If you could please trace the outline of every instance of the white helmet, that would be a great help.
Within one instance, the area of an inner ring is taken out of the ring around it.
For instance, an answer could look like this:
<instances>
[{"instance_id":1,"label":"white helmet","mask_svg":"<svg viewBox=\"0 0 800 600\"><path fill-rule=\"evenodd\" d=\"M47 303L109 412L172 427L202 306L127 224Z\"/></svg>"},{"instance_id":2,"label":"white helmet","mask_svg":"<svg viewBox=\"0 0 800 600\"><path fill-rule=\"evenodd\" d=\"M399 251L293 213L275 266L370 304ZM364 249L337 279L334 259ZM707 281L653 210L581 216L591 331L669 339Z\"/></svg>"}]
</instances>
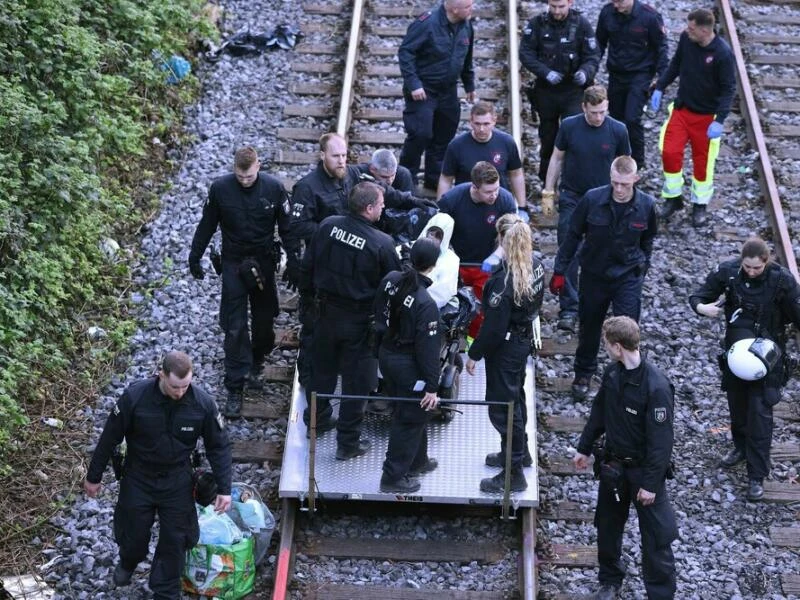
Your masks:
<instances>
[{"instance_id":1,"label":"white helmet","mask_svg":"<svg viewBox=\"0 0 800 600\"><path fill-rule=\"evenodd\" d=\"M780 356L780 349L773 341L765 338L747 338L735 342L729 349L726 355L728 366L733 374L744 381L753 381L761 379L776 365Z\"/></svg>"}]
</instances>

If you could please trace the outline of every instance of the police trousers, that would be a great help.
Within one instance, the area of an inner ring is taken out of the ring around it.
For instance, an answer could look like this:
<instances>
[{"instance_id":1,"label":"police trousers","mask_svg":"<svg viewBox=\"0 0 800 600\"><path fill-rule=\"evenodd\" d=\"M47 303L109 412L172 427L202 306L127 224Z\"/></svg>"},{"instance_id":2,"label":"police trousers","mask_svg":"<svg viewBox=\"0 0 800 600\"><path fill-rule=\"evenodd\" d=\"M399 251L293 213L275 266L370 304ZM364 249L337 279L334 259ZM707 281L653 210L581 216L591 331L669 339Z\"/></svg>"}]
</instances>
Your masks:
<instances>
[{"instance_id":1,"label":"police trousers","mask_svg":"<svg viewBox=\"0 0 800 600\"><path fill-rule=\"evenodd\" d=\"M612 281L588 273L583 269L580 276L579 289L579 337L574 366L575 376L591 377L597 369L597 357L602 335L602 326L610 306L614 316L628 316L638 322L641 310L641 298L644 275L631 271Z\"/></svg>"},{"instance_id":2,"label":"police trousers","mask_svg":"<svg viewBox=\"0 0 800 600\"><path fill-rule=\"evenodd\" d=\"M541 182L545 182L550 160L561 121L567 117L580 113L583 94L582 88L576 85L568 85L553 87L548 84L541 84L537 82L533 91L535 106L539 119L538 135L540 140L540 161L538 175Z\"/></svg>"},{"instance_id":3,"label":"police trousers","mask_svg":"<svg viewBox=\"0 0 800 600\"><path fill-rule=\"evenodd\" d=\"M503 341L495 351L485 356L486 382L486 391L485 400L506 403L513 400L512 453L512 467L521 467L527 447L527 437L525 431L527 420L527 411L524 387L528 355L530 354L530 340L512 334L510 339ZM501 453L505 455L508 433L507 425L508 405L488 405L489 418L493 426L500 435Z\"/></svg>"},{"instance_id":4,"label":"police trousers","mask_svg":"<svg viewBox=\"0 0 800 600\"><path fill-rule=\"evenodd\" d=\"M456 84L446 90L432 90L425 87L426 100L418 101L413 99L408 91L404 89L405 108L403 112L403 120L407 136L400 154L399 164L409 169L416 184L422 154L425 153L424 182L430 186L438 185L442 163L447 146L456 134L461 116L461 111Z\"/></svg>"},{"instance_id":5,"label":"police trousers","mask_svg":"<svg viewBox=\"0 0 800 600\"><path fill-rule=\"evenodd\" d=\"M559 297L560 310L559 315L562 319L567 316L577 316L578 308L578 279L579 265L577 257L577 250L565 273L565 286ZM560 188L558 198L558 210L557 241L560 246L567 236L572 215L581 197L570 190Z\"/></svg>"},{"instance_id":6,"label":"police trousers","mask_svg":"<svg viewBox=\"0 0 800 600\"><path fill-rule=\"evenodd\" d=\"M312 358L312 390L322 394L333 394L336 388L338 375L342 378L341 391L343 395L366 396L377 384L377 365L370 346L371 315L364 311L359 312L338 307L328 303L321 304L318 317L314 324ZM365 401L343 399L340 403L337 427L337 443L341 449L354 449L359 445L361 427L363 420ZM330 399L317 399L317 420L331 418L332 410ZM307 408L303 418L308 424L309 414Z\"/></svg>"},{"instance_id":7,"label":"police trousers","mask_svg":"<svg viewBox=\"0 0 800 600\"><path fill-rule=\"evenodd\" d=\"M750 382L739 379L727 370L723 375L723 387L727 394L733 443L736 449L745 453L748 477L752 479L762 479L768 476L771 468L770 453L773 430L773 407L780 399L780 388L762 380Z\"/></svg>"},{"instance_id":8,"label":"police trousers","mask_svg":"<svg viewBox=\"0 0 800 600\"><path fill-rule=\"evenodd\" d=\"M410 472L426 464L428 459L427 426L431 413L427 411L416 402L395 402L390 430L388 447L383 465L383 472L388 481L397 481ZM386 392L388 396L422 398L425 392L414 392L413 388L420 375L414 354L393 352L382 346L379 351L379 362Z\"/></svg>"},{"instance_id":9,"label":"police trousers","mask_svg":"<svg viewBox=\"0 0 800 600\"><path fill-rule=\"evenodd\" d=\"M652 78L649 73L617 73L609 74L609 85L608 89L609 111L610 116L624 123L628 130L633 158L636 162L640 171L645 167L644 128L642 124L642 113L648 97L650 85Z\"/></svg>"},{"instance_id":10,"label":"police trousers","mask_svg":"<svg viewBox=\"0 0 800 600\"><path fill-rule=\"evenodd\" d=\"M313 327L316 316L316 302L312 293L309 292L300 294L298 309L298 319L301 325L299 340L299 346L296 364L297 364L298 378L299 382L307 391L312 384L312 372L313 366L312 353Z\"/></svg>"},{"instance_id":11,"label":"police trousers","mask_svg":"<svg viewBox=\"0 0 800 600\"><path fill-rule=\"evenodd\" d=\"M623 531L629 515L630 503L634 504L639 522L641 541L643 580L649 600L664 600L674 598L676 587L675 562L671 544L679 536L674 513L663 481L658 490L646 490L657 494L654 504L645 507L635 499L640 487L637 482L641 470L637 468L625 468L625 476L616 488L601 479L600 483L595 517L598 539L599 580L601 584L620 586L625 575L625 569L621 558Z\"/></svg>"},{"instance_id":12,"label":"police trousers","mask_svg":"<svg viewBox=\"0 0 800 600\"><path fill-rule=\"evenodd\" d=\"M239 272L241 261L223 257L222 266L222 289L219 318L220 326L224 334L225 373L224 386L230 390L241 390L248 373L254 364L261 363L274 347L275 337L273 328L274 318L279 314L279 306L274 274L274 262L270 256L258 257L263 279L264 289L254 289L248 290ZM250 312L251 321L248 325L248 303Z\"/></svg>"},{"instance_id":13,"label":"police trousers","mask_svg":"<svg viewBox=\"0 0 800 600\"><path fill-rule=\"evenodd\" d=\"M114 536L119 547L120 563L125 570L132 571L147 557L152 527L157 512L159 521L159 537L152 563L149 584L156 600L178 600L181 596L181 575L183 571L186 551L197 544L199 537L199 529L192 492L192 476L188 465L159 472L155 472L132 465L121 480L119 496L114 515Z\"/></svg>"}]
</instances>

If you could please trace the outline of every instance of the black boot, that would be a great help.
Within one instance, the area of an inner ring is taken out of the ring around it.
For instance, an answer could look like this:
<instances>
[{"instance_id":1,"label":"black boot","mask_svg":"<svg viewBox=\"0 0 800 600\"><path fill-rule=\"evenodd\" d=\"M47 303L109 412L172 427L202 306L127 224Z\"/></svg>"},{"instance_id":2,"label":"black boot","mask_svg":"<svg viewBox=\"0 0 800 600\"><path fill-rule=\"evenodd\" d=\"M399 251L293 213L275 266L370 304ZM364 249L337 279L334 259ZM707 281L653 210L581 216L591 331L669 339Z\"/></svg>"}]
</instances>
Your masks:
<instances>
[{"instance_id":1,"label":"black boot","mask_svg":"<svg viewBox=\"0 0 800 600\"><path fill-rule=\"evenodd\" d=\"M684 205L683 198L680 196L670 198L665 198L664 207L659 214L659 217L664 220L668 220L673 214L683 209Z\"/></svg>"},{"instance_id":2,"label":"black boot","mask_svg":"<svg viewBox=\"0 0 800 600\"><path fill-rule=\"evenodd\" d=\"M114 570L112 575L114 584L118 587L128 586L131 582L133 571L126 570L121 564L117 564Z\"/></svg>"},{"instance_id":3,"label":"black boot","mask_svg":"<svg viewBox=\"0 0 800 600\"><path fill-rule=\"evenodd\" d=\"M416 479L407 475L395 481L388 480L385 475L381 477L380 486L380 491L383 493L412 493L418 491L421 486L420 482Z\"/></svg>"},{"instance_id":4,"label":"black boot","mask_svg":"<svg viewBox=\"0 0 800 600\"><path fill-rule=\"evenodd\" d=\"M505 479L505 470L503 470L494 477L482 479L480 485L480 491L488 493L499 494L504 493ZM521 467L512 467L510 489L513 492L524 491L527 487L527 482Z\"/></svg>"},{"instance_id":5,"label":"black boot","mask_svg":"<svg viewBox=\"0 0 800 600\"><path fill-rule=\"evenodd\" d=\"M745 461L746 457L744 451L736 448L732 448L719 462L719 465L724 468L731 468Z\"/></svg>"},{"instance_id":6,"label":"black boot","mask_svg":"<svg viewBox=\"0 0 800 600\"><path fill-rule=\"evenodd\" d=\"M704 226L707 222L707 209L706 205L698 204L692 204L692 225L696 228Z\"/></svg>"},{"instance_id":7,"label":"black boot","mask_svg":"<svg viewBox=\"0 0 800 600\"><path fill-rule=\"evenodd\" d=\"M753 502L759 501L763 498L764 492L763 483L763 479L758 478L754 478L749 480L749 484L747 492L746 497L748 501Z\"/></svg>"},{"instance_id":8,"label":"black boot","mask_svg":"<svg viewBox=\"0 0 800 600\"><path fill-rule=\"evenodd\" d=\"M496 453L490 453L486 455L485 464L490 467L503 468L505 467L505 454L501 451ZM522 463L523 467L531 467L533 463L532 457L528 448L526 447Z\"/></svg>"},{"instance_id":9,"label":"black boot","mask_svg":"<svg viewBox=\"0 0 800 600\"><path fill-rule=\"evenodd\" d=\"M241 415L241 411L243 399L243 393L241 389L234 390L229 390L225 406L223 410L224 416L230 418L239 418Z\"/></svg>"},{"instance_id":10,"label":"black boot","mask_svg":"<svg viewBox=\"0 0 800 600\"><path fill-rule=\"evenodd\" d=\"M265 363L263 359L254 362L250 369L246 379L246 387L251 390L258 391L263 390L264 384L261 377Z\"/></svg>"}]
</instances>

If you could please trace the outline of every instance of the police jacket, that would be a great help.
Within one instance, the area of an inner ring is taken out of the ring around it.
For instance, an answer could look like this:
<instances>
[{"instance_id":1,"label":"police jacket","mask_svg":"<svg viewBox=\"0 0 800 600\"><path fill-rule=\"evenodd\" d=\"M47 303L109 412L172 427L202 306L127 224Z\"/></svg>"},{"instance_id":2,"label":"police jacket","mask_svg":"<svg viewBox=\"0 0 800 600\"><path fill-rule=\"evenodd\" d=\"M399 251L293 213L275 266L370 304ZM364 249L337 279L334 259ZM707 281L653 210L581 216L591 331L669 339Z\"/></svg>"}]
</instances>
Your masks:
<instances>
[{"instance_id":1,"label":"police jacket","mask_svg":"<svg viewBox=\"0 0 800 600\"><path fill-rule=\"evenodd\" d=\"M407 93L420 88L436 91L446 91L454 87L460 78L467 93L475 90L475 81L472 58L474 39L474 33L471 21L467 20L456 24L451 24L447 19L443 4L437 8L422 14L410 25L398 51L398 56L404 89Z\"/></svg>"},{"instance_id":2,"label":"police jacket","mask_svg":"<svg viewBox=\"0 0 800 600\"><path fill-rule=\"evenodd\" d=\"M210 187L208 198L203 208L202 217L192 240L189 262L199 261L218 226L222 232L222 254L224 258L236 260L251 256L262 257L274 253L274 233L276 223L285 246L291 247L292 242L288 240L290 206L286 192L278 179L260 171L255 182L249 189L240 185L233 173L216 179Z\"/></svg>"},{"instance_id":3,"label":"police jacket","mask_svg":"<svg viewBox=\"0 0 800 600\"><path fill-rule=\"evenodd\" d=\"M564 88L575 86L572 77L576 71L581 70L588 76L585 86L591 85L598 68L600 55L591 25L577 10L570 9L567 17L561 21L554 20L548 12L538 15L529 21L524 29L519 52L520 62L537 77L536 85L552 86L545 80L549 71L556 71L564 75L562 81L555 87Z\"/></svg>"},{"instance_id":4,"label":"police jacket","mask_svg":"<svg viewBox=\"0 0 800 600\"><path fill-rule=\"evenodd\" d=\"M126 469L136 469L146 473L155 473L184 466L189 467L190 456L198 439L202 436L207 457L211 465L220 495L229 495L231 491L231 449L228 435L212 397L193 383L181 399L176 401L161 393L158 376L134 382L125 390L108 418L92 458L86 478L90 483L99 483L113 450L125 438L127 446Z\"/></svg>"},{"instance_id":5,"label":"police jacket","mask_svg":"<svg viewBox=\"0 0 800 600\"><path fill-rule=\"evenodd\" d=\"M301 287L307 289L313 287L322 301L354 311L369 313L372 309L377 288L382 278L391 271L400 269L401 265L391 237L380 231L362 215L329 216L320 225L303 260L301 268Z\"/></svg>"},{"instance_id":6,"label":"police jacket","mask_svg":"<svg viewBox=\"0 0 800 600\"><path fill-rule=\"evenodd\" d=\"M606 438L606 451L619 458L630 458L642 469L640 486L650 492L656 492L665 478L670 461L674 439L673 421L674 411L674 389L666 376L654 365L642 358L641 364L635 369L628 371L619 361L607 366L603 374L601 387L594 399L588 421L582 432L577 448L578 453L591 455L593 443L605 432Z\"/></svg>"},{"instance_id":7,"label":"police jacket","mask_svg":"<svg viewBox=\"0 0 800 600\"><path fill-rule=\"evenodd\" d=\"M393 271L383 278L378 288L374 306L376 339L380 346L390 352L412 354L421 378L425 383L425 392L436 393L439 387L441 338L438 307L426 289L432 281L426 277L419 275L422 284L412 291L401 301L399 318L396 323L389 320L389 301L398 291L398 283L403 275L403 271Z\"/></svg>"},{"instance_id":8,"label":"police jacket","mask_svg":"<svg viewBox=\"0 0 800 600\"><path fill-rule=\"evenodd\" d=\"M612 188L608 185L589 190L580 200L573 213L565 240L559 247L554 267L554 273L565 273L569 264L579 247L579 264L584 271L598 277L613 280L634 271L644 273L649 267L654 239L657 233L657 220L654 197L635 189L631 200L626 203L619 216L613 205Z\"/></svg>"},{"instance_id":9,"label":"police jacket","mask_svg":"<svg viewBox=\"0 0 800 600\"><path fill-rule=\"evenodd\" d=\"M800 287L790 272L776 263L768 263L763 273L755 278L747 277L741 267L741 259L734 259L722 263L708 275L702 287L690 296L690 305L697 313L697 305L714 302L724 293L724 309L726 320L726 348L739 339L750 337L766 337L776 342L783 348L786 342L785 327L790 321L800 328Z\"/></svg>"},{"instance_id":10,"label":"police jacket","mask_svg":"<svg viewBox=\"0 0 800 600\"><path fill-rule=\"evenodd\" d=\"M666 70L669 60L667 52L667 41L666 32L661 15L652 7L635 0L630 14L623 14L617 11L612 3L605 5L600 13L596 30L596 36L602 57L608 47L607 69L611 75L626 76L643 73L652 77L656 74L660 75Z\"/></svg>"},{"instance_id":11,"label":"police jacket","mask_svg":"<svg viewBox=\"0 0 800 600\"><path fill-rule=\"evenodd\" d=\"M477 337L469 349L468 354L471 359L477 361L499 350L500 346L512 336L529 341L532 337L532 321L537 315L542 304L544 292L544 269L542 263L536 257L532 257L532 296L524 298L521 304L517 304L514 299L513 276L507 269L507 261L501 262L484 285L483 300L484 320Z\"/></svg>"},{"instance_id":12,"label":"police jacket","mask_svg":"<svg viewBox=\"0 0 800 600\"><path fill-rule=\"evenodd\" d=\"M302 178L294 185L292 195L291 220L291 235L306 242L310 240L323 220L328 216L346 214L348 198L352 189L360 180L361 172L356 166L348 166L345 176L342 180L328 174L320 160L314 170Z\"/></svg>"}]
</instances>

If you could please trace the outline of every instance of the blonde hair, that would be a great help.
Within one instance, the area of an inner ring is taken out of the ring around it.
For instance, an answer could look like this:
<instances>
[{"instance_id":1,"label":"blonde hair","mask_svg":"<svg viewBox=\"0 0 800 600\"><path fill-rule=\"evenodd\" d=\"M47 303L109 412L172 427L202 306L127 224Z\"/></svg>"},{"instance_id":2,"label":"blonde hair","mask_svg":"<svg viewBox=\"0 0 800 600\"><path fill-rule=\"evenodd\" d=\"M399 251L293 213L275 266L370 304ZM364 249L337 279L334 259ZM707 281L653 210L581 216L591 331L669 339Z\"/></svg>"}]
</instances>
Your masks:
<instances>
[{"instance_id":1,"label":"blonde hair","mask_svg":"<svg viewBox=\"0 0 800 600\"><path fill-rule=\"evenodd\" d=\"M530 227L517 214L505 214L499 218L496 224L496 228L500 237L500 243L504 252L507 265L505 282L507 286L509 274L513 276L514 300L515 305L521 306L524 300L533 297L533 281L532 240Z\"/></svg>"}]
</instances>

